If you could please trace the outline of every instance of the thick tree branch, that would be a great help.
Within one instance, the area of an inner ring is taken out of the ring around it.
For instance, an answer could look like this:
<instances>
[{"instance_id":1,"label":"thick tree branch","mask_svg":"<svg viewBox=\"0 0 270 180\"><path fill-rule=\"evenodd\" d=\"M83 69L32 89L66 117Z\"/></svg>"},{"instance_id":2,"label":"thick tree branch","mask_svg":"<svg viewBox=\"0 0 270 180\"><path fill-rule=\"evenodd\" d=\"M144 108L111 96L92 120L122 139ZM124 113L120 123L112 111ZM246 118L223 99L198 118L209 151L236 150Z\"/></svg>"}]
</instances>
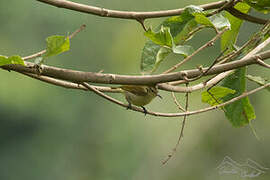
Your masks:
<instances>
[{"instance_id":1,"label":"thick tree branch","mask_svg":"<svg viewBox=\"0 0 270 180\"><path fill-rule=\"evenodd\" d=\"M75 89L87 91L89 90L80 84L70 82L53 78L39 75L29 73L25 73L23 72L21 73L27 76L44 82L54 85L62 87L69 89ZM116 93L120 93L123 91L119 88L115 88L100 86L92 86L96 89L102 92Z\"/></svg>"},{"instance_id":2,"label":"thick tree branch","mask_svg":"<svg viewBox=\"0 0 270 180\"><path fill-rule=\"evenodd\" d=\"M42 65L42 71L40 72L35 68L35 64L30 62L25 62L26 66L18 65L15 64L2 66L2 68L11 71L11 70L19 72L25 72L40 75L42 75L54 78L68 81L78 83L83 82L87 82L109 84L122 84L145 85L151 85L160 83L164 83L184 79L184 77L191 78L198 77L201 73L201 71L197 69L183 71L166 74L155 75L135 76L122 75L112 74L108 74L89 72L85 72L66 69ZM216 65L208 71L205 75L211 75L220 73L245 66L258 63L257 59L258 55L260 56L261 60L266 60L264 59L270 58L270 50L260 53L261 54L255 54L252 56L231 62L218 65ZM203 68L204 71L209 68Z\"/></svg>"},{"instance_id":3,"label":"thick tree branch","mask_svg":"<svg viewBox=\"0 0 270 180\"><path fill-rule=\"evenodd\" d=\"M95 15L103 17L119 18L124 19L129 19L142 20L150 18L155 18L166 17L170 16L179 15L183 12L184 8L169 10L160 11L144 12L124 11L112 10L103 8L92 6L81 4L65 0L36 0L56 7L68 9L76 11ZM217 1L219 2L215 2L199 6L201 7L205 10L216 9L222 7L228 1Z\"/></svg>"}]
</instances>

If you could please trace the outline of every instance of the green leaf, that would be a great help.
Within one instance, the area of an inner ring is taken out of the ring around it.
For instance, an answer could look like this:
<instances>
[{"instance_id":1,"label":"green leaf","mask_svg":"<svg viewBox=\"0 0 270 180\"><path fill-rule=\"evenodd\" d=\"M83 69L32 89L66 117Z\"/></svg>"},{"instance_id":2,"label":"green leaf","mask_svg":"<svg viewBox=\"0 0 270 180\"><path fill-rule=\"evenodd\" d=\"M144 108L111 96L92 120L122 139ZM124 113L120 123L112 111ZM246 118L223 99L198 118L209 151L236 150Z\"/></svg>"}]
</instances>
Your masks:
<instances>
[{"instance_id":1,"label":"green leaf","mask_svg":"<svg viewBox=\"0 0 270 180\"><path fill-rule=\"evenodd\" d=\"M171 33L170 34L170 29L167 27L161 26L161 27L160 31L156 32L152 31L151 27L150 29L149 29L144 33L145 35L146 36L156 44L163 46L172 47L173 43L173 39Z\"/></svg>"},{"instance_id":2,"label":"green leaf","mask_svg":"<svg viewBox=\"0 0 270 180\"><path fill-rule=\"evenodd\" d=\"M143 49L141 58L141 62L140 67L142 72L146 73L147 72L153 72L154 68L153 70L154 66L156 70L157 67L155 67L156 62L156 58L159 51L161 47L158 45L149 40L150 41L147 41Z\"/></svg>"},{"instance_id":3,"label":"green leaf","mask_svg":"<svg viewBox=\"0 0 270 180\"><path fill-rule=\"evenodd\" d=\"M255 9L264 13L265 13L265 14L270 12L270 1L268 0L244 0L244 2L245 2Z\"/></svg>"},{"instance_id":4,"label":"green leaf","mask_svg":"<svg viewBox=\"0 0 270 180\"><path fill-rule=\"evenodd\" d=\"M248 97L246 97L224 107L226 117L227 117L234 127L240 127L248 124L251 120L256 118L255 114L254 109L250 103ZM223 98L224 101L227 101L231 99L240 95L246 91L246 77L245 79L246 71L246 67L235 70L233 74L227 77L223 80L223 86L236 90L237 93L233 94L234 95L229 95ZM229 21L231 25L231 29L223 34L221 38L221 49L222 51L228 48L227 54L234 49L238 34L243 21L233 16L227 12L225 12L225 16ZM234 7L243 13L247 13L251 7L245 3L237 3Z\"/></svg>"},{"instance_id":5,"label":"green leaf","mask_svg":"<svg viewBox=\"0 0 270 180\"><path fill-rule=\"evenodd\" d=\"M227 18L228 19L230 24L231 24L231 29L227 31L222 35L221 40L221 49L222 51L226 49L227 48L230 50L232 50L237 38L239 31L240 28L242 24L243 20L237 18L231 15L230 13L226 12L225 13L225 18ZM242 2L238 3L233 7L235 8L240 11L240 12L245 13L249 12L250 6L245 3L240 3Z\"/></svg>"},{"instance_id":6,"label":"green leaf","mask_svg":"<svg viewBox=\"0 0 270 180\"><path fill-rule=\"evenodd\" d=\"M213 26L217 29L222 29L228 27L226 28L231 28L231 25L228 19L224 17L221 13L220 13L209 17L208 18L211 22Z\"/></svg>"},{"instance_id":7,"label":"green leaf","mask_svg":"<svg viewBox=\"0 0 270 180\"><path fill-rule=\"evenodd\" d=\"M173 35L175 44L181 44L181 45L185 43L187 41L193 37L193 35L190 35L190 32L193 32L191 31L198 27L198 23L196 22L194 18L192 18L192 19L188 21L179 33L175 36L174 37Z\"/></svg>"},{"instance_id":8,"label":"green leaf","mask_svg":"<svg viewBox=\"0 0 270 180\"><path fill-rule=\"evenodd\" d=\"M188 39L188 35L192 29L196 28L198 24L197 23L194 19L194 16L191 14L194 13L202 12L203 10L202 8L195 6L188 6L180 16L174 16L169 18L162 22L160 26L156 29L156 31L160 31L162 27L166 27L170 29L170 33L173 39L172 45L174 44L173 43L178 45L183 43ZM171 44L165 43L160 43L156 44L150 40L148 40L145 44L145 45L142 52L141 61L141 71L144 73L154 72L157 68L160 63L160 61L165 59L165 57L170 53L161 53L163 50L159 51L162 47L165 44L170 45L168 46L172 47ZM153 33L149 33L149 37L153 35ZM158 52L162 54L162 56L158 55ZM156 58L159 57L159 59Z\"/></svg>"},{"instance_id":9,"label":"green leaf","mask_svg":"<svg viewBox=\"0 0 270 180\"><path fill-rule=\"evenodd\" d=\"M6 57L4 56L0 56L0 66L11 64L19 64L24 66L25 65L23 59L19 56L15 55L15 56Z\"/></svg>"},{"instance_id":10,"label":"green leaf","mask_svg":"<svg viewBox=\"0 0 270 180\"><path fill-rule=\"evenodd\" d=\"M224 107L226 117L227 117L234 127L241 127L245 125L249 124L250 121L256 118L255 112L253 107L250 103L248 97L245 97ZM240 95L246 91L246 80L245 76L246 72L246 67L242 67L244 68L237 69L234 74L231 75L226 78L223 82L223 86L231 88L237 91L236 92L236 93L232 95L230 94L222 99L225 101L227 101L231 99Z\"/></svg>"},{"instance_id":11,"label":"green leaf","mask_svg":"<svg viewBox=\"0 0 270 180\"><path fill-rule=\"evenodd\" d=\"M266 85L267 84L267 80L259 76L246 75L246 77L247 79L256 83L261 86ZM270 91L270 87L265 88L269 91Z\"/></svg>"},{"instance_id":12,"label":"green leaf","mask_svg":"<svg viewBox=\"0 0 270 180\"><path fill-rule=\"evenodd\" d=\"M163 47L161 47L158 52L157 55L155 64L153 68L152 67L152 71L155 71L158 67L161 62L167 57L167 55L171 53L173 51L169 48Z\"/></svg>"},{"instance_id":13,"label":"green leaf","mask_svg":"<svg viewBox=\"0 0 270 180\"><path fill-rule=\"evenodd\" d=\"M186 57L192 54L194 51L193 47L188 45L179 45L177 46L173 46L173 47L172 49L175 54L180 54L184 56L185 57Z\"/></svg>"},{"instance_id":14,"label":"green leaf","mask_svg":"<svg viewBox=\"0 0 270 180\"><path fill-rule=\"evenodd\" d=\"M46 39L47 46L46 51L46 55L45 53L44 58L51 57L49 56L54 56L69 50L70 48L70 46L69 37L54 35L56 36L51 36Z\"/></svg>"},{"instance_id":15,"label":"green leaf","mask_svg":"<svg viewBox=\"0 0 270 180\"><path fill-rule=\"evenodd\" d=\"M234 94L236 91L229 88L224 87L220 86L216 86L212 88L208 91L206 91L202 92L202 102L210 104L211 106L218 105L218 104L223 103L223 102L222 98L228 95L229 94Z\"/></svg>"},{"instance_id":16,"label":"green leaf","mask_svg":"<svg viewBox=\"0 0 270 180\"><path fill-rule=\"evenodd\" d=\"M230 28L231 25L230 24L229 20L223 16L219 13L209 17L207 17L203 14L199 14L195 15L195 19L198 23L206 26L210 26L218 30L222 29L226 27Z\"/></svg>"},{"instance_id":17,"label":"green leaf","mask_svg":"<svg viewBox=\"0 0 270 180\"><path fill-rule=\"evenodd\" d=\"M186 7L183 14L184 16L186 15L190 16L188 15L194 15L200 13L205 13L203 11L204 9L198 6L192 5L190 5Z\"/></svg>"}]
</instances>

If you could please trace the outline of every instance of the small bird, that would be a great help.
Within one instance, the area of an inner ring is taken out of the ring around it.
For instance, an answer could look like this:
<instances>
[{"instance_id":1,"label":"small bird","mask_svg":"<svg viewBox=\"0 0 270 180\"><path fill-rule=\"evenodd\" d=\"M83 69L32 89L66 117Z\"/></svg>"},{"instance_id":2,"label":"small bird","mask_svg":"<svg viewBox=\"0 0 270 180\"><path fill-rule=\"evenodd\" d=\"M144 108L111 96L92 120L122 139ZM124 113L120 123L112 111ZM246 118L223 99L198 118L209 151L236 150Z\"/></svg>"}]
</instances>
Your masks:
<instances>
[{"instance_id":1,"label":"small bird","mask_svg":"<svg viewBox=\"0 0 270 180\"><path fill-rule=\"evenodd\" d=\"M147 114L147 111L145 107L144 106L148 104L157 96L161 98L162 98L158 93L158 91L156 87L155 86L151 86L133 85L123 85L119 87L123 90L123 92L128 103L129 104L128 109L131 108L131 104L142 107L144 111L145 114Z\"/></svg>"}]
</instances>

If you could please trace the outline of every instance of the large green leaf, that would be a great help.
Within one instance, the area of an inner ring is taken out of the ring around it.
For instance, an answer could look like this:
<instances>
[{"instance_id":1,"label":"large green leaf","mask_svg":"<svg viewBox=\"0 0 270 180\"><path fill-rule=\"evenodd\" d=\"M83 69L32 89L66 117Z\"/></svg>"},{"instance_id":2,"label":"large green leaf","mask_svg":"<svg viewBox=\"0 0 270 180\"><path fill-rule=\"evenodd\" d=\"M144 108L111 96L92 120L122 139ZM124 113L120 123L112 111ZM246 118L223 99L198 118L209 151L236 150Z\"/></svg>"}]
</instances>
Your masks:
<instances>
[{"instance_id":1,"label":"large green leaf","mask_svg":"<svg viewBox=\"0 0 270 180\"><path fill-rule=\"evenodd\" d=\"M226 117L227 117L234 127L240 127L248 124L251 120L256 118L255 114L254 109L250 103L248 97L246 97L224 107ZM246 71L246 67L234 71L236 72L225 78L223 82L223 86L236 90L235 94L226 96L224 99L226 101L231 99L240 95L246 91L246 77L245 79ZM229 20L231 25L231 29L223 34L221 38L221 49L222 51L228 48L227 54L234 49L238 34L243 21L237 18L226 12L225 17ZM250 6L245 3L237 3L235 8L244 13L248 13Z\"/></svg>"},{"instance_id":2,"label":"large green leaf","mask_svg":"<svg viewBox=\"0 0 270 180\"><path fill-rule=\"evenodd\" d=\"M202 102L210 104L211 106L218 105L218 104L223 103L222 97L223 98L229 94L234 94L235 92L235 90L232 90L232 89L220 86L217 86L212 88L208 91L204 91L202 94Z\"/></svg>"},{"instance_id":3,"label":"large green leaf","mask_svg":"<svg viewBox=\"0 0 270 180\"><path fill-rule=\"evenodd\" d=\"M196 28L198 24L195 20L194 22L194 16L191 14L194 13L202 12L203 10L202 8L195 6L190 6L184 9L186 10L179 16L174 16L169 18L162 22L160 26L156 28L156 32L160 32L162 27L166 27L170 29L170 32L173 39L172 43L178 45L182 43L186 40L187 40L187 34L189 34L192 29ZM159 50L167 43L160 43L163 42L167 42L161 39L159 40L155 39L158 37L165 37L163 36L159 36L152 33L154 32L150 32L145 34L148 36L152 36L152 38L156 42L158 42L158 44L154 43L153 41L149 40L146 42L142 52L141 61L141 71L144 73L149 73L154 71L160 63L160 62L166 58L169 53L163 53L163 50ZM171 44L167 44L167 46L169 45ZM159 54L162 53L162 55Z\"/></svg>"},{"instance_id":4,"label":"large green leaf","mask_svg":"<svg viewBox=\"0 0 270 180\"><path fill-rule=\"evenodd\" d=\"M25 65L23 60L20 56L16 56L18 55L8 57L2 56L0 54L0 66L11 64L16 64Z\"/></svg>"},{"instance_id":5,"label":"large green leaf","mask_svg":"<svg viewBox=\"0 0 270 180\"><path fill-rule=\"evenodd\" d=\"M224 107L226 116L235 128L236 127L240 127L246 125L252 120L256 118L254 109L252 105L250 104L249 99L248 97L245 97L231 104L227 105ZM226 78L223 82L223 86L230 88L235 90L237 92L235 94L231 94L223 98L224 101L227 101L231 99L240 95L246 91L246 77L245 79L246 71L246 67L242 67L244 68L237 69L234 74L233 74Z\"/></svg>"},{"instance_id":6,"label":"large green leaf","mask_svg":"<svg viewBox=\"0 0 270 180\"><path fill-rule=\"evenodd\" d=\"M161 31L156 32L152 31L152 29L151 28L144 33L150 40L156 44L163 46L172 47L173 43L173 38L170 32L170 29L167 27L162 26L160 30Z\"/></svg>"},{"instance_id":7,"label":"large green leaf","mask_svg":"<svg viewBox=\"0 0 270 180\"><path fill-rule=\"evenodd\" d=\"M225 27L230 28L230 23L227 18L226 18L219 13L209 17L207 17L203 14L199 14L195 15L195 19L198 23L203 25L212 27L218 30L225 28Z\"/></svg>"},{"instance_id":8,"label":"large green leaf","mask_svg":"<svg viewBox=\"0 0 270 180\"><path fill-rule=\"evenodd\" d=\"M233 50L234 49L233 45L234 45L238 36L239 31L242 24L243 20L237 18L231 15L230 13L226 12L225 13L225 19L226 17L229 21L231 25L231 29L223 34L221 38L221 49L222 51L226 49L227 47L229 50ZM246 13L249 11L250 7L250 6L245 3L237 3L235 7L238 10L244 13Z\"/></svg>"}]
</instances>

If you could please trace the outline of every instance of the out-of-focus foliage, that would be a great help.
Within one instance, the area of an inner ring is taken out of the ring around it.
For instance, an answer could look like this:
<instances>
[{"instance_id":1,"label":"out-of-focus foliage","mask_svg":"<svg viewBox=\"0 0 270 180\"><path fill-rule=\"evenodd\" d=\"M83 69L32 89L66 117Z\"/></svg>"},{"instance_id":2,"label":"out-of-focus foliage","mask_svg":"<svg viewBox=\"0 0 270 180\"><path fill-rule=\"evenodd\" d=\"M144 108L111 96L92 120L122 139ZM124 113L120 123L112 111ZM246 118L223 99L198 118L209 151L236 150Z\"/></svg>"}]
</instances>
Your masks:
<instances>
[{"instance_id":1,"label":"out-of-focus foliage","mask_svg":"<svg viewBox=\"0 0 270 180\"><path fill-rule=\"evenodd\" d=\"M134 179L154 179L158 180L199 179L216 180L239 179L238 175L219 175L216 168L227 155L241 164L250 158L265 167L270 167L269 151L270 145L269 120L270 112L266 110L270 105L266 98L270 96L268 91L262 91L250 97L258 116L252 123L261 141L255 138L249 127L239 128L232 128L221 112L214 112L188 117L183 141L176 155L166 166L162 166L161 162L174 146L177 139L180 126L180 118L158 118L132 112L110 103L91 93L65 89L34 80L16 73L0 70L0 100L0 179L25 180L44 180L53 179L64 180L115 179L119 180ZM71 40L71 49L67 52L51 58L46 64L73 69L97 72L102 69L107 73L132 74L140 74L140 56L146 39L143 34L143 30L137 22L124 20L103 18L53 7L34 1L24 1L10 0L0 2L0 54L7 56L17 54L21 56L26 56L46 48L45 38L54 34L66 35L86 23L87 28ZM119 0L89 1L77 0L81 3L89 3L103 7L122 10L135 10L146 11L184 7L190 4L202 4L210 1L166 1L156 0L153 7L153 0L136 1L130 0L123 1ZM198 64L211 64L217 55L219 48L218 43L212 48L207 49L182 68L193 68ZM177 111L169 93L161 92L163 99L156 99L147 108L157 111L168 112ZM197 47L213 37L213 33L202 31L190 41L190 45ZM246 23L240 31L239 40L240 45L249 37L250 33L258 31L259 27ZM196 109L204 107L200 102L200 92L191 95L190 109ZM258 70L252 66L248 69L250 74L265 77L270 77L270 71ZM179 57L168 56L168 66L179 61ZM256 179L267 180L270 176L270 172L267 171ZM153 23L159 24L163 19L146 21L146 27ZM184 102L184 95L176 95L180 103ZM256 83L248 84L249 88L254 88ZM124 101L123 97L119 95L112 95L118 98Z\"/></svg>"}]
</instances>

